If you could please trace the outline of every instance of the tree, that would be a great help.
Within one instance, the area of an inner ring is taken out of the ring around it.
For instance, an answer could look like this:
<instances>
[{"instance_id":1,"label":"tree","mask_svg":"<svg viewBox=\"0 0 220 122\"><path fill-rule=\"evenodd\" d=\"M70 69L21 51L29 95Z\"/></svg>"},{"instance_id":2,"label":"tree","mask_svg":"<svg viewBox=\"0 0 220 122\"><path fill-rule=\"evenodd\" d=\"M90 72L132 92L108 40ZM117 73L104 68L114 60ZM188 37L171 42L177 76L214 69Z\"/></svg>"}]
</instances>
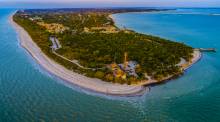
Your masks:
<instances>
[{"instance_id":1,"label":"tree","mask_svg":"<svg viewBox=\"0 0 220 122\"><path fill-rule=\"evenodd\" d=\"M107 74L105 77L107 81L111 81L111 83L114 79L114 76L111 74Z\"/></svg>"},{"instance_id":2,"label":"tree","mask_svg":"<svg viewBox=\"0 0 220 122\"><path fill-rule=\"evenodd\" d=\"M104 73L101 71L97 71L94 76L97 78L102 79L104 78Z\"/></svg>"}]
</instances>

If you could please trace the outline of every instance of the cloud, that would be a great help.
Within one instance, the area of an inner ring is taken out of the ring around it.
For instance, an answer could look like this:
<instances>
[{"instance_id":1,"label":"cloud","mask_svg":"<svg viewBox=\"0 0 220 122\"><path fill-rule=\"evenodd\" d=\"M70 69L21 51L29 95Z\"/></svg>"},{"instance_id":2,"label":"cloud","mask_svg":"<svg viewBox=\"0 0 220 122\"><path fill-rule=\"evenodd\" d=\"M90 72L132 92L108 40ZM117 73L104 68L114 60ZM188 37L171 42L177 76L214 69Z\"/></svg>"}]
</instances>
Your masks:
<instances>
[{"instance_id":1,"label":"cloud","mask_svg":"<svg viewBox=\"0 0 220 122\"><path fill-rule=\"evenodd\" d=\"M110 7L114 6L118 7L131 6L137 7L135 6L148 7L220 7L220 0L0 0L0 6L5 6L18 7L20 8L25 7L33 8L32 7L38 8L39 7L45 7L43 8L51 7L55 8L56 7L101 7Z\"/></svg>"}]
</instances>

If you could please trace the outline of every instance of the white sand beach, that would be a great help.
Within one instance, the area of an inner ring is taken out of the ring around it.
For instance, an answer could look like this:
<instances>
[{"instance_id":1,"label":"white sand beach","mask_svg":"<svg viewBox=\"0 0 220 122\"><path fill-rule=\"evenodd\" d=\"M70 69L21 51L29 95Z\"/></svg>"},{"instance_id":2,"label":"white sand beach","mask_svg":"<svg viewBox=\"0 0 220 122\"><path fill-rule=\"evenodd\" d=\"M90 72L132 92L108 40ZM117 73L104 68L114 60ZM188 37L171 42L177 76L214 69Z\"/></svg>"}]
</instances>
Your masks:
<instances>
[{"instance_id":1,"label":"white sand beach","mask_svg":"<svg viewBox=\"0 0 220 122\"><path fill-rule=\"evenodd\" d=\"M53 60L46 56L31 38L27 32L20 26L14 22L12 16L10 18L10 22L16 31L19 37L20 45L27 50L36 61L45 69L49 72L58 77L73 84L88 90L109 95L126 96L130 96L143 95L147 88L142 85L150 85L150 84L159 82L161 81L152 80L148 80L147 82L136 85L124 85L111 83L103 81L99 79L86 77L86 76L76 73L73 72L67 69ZM201 57L201 53L198 51L194 51L194 56L191 62L183 65L183 69L186 69L198 61ZM169 79L173 76L169 76L163 80Z\"/></svg>"},{"instance_id":2,"label":"white sand beach","mask_svg":"<svg viewBox=\"0 0 220 122\"><path fill-rule=\"evenodd\" d=\"M45 69L49 72L60 78L73 84L81 87L95 92L102 93L110 95L116 95L123 96L138 95L144 93L146 87L134 85L125 85L109 83L95 78L90 78L80 74L72 72L54 61L46 56L41 50L34 42L29 35L23 28L13 21L12 16L10 18L10 22L16 31L19 37L19 40L22 47L26 49L37 62L38 63Z\"/></svg>"}]
</instances>

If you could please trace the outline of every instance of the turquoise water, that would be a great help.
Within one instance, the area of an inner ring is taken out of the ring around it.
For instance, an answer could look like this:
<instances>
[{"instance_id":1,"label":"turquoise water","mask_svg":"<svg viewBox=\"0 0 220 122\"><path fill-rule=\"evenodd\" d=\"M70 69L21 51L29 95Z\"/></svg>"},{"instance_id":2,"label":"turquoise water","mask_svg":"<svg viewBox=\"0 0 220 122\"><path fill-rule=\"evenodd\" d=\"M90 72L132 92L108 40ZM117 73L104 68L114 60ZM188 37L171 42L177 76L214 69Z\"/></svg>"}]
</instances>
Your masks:
<instances>
[{"instance_id":1,"label":"turquoise water","mask_svg":"<svg viewBox=\"0 0 220 122\"><path fill-rule=\"evenodd\" d=\"M8 18L14 10L2 9L0 11L0 99L0 122L19 122L42 121L60 121L64 122L81 121L88 121L92 122L101 121L108 121L129 122L140 121L144 122L153 121L172 122L170 121L186 122L220 121L220 71L219 52L215 53L204 53L202 60L187 71L184 76L180 78L159 86L152 87L150 92L141 97L133 98L114 98L106 96L97 95L86 92L79 88L74 87L44 71L20 45L16 33L9 23ZM220 16L211 16L210 13L220 13L220 9L178 9L180 10L161 13L155 13L151 14L143 13L138 13L120 14L114 15L118 26L130 28L142 33L153 34L177 41L183 42L194 47L213 47L220 50Z\"/></svg>"}]
</instances>

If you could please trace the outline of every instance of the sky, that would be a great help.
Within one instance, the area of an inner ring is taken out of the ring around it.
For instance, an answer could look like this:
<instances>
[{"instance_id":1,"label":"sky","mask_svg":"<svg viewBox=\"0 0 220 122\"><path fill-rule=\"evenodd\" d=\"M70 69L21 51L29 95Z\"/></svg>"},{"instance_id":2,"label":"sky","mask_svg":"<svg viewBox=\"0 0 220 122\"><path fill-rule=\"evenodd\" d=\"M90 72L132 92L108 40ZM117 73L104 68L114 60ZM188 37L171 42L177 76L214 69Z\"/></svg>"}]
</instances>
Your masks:
<instances>
[{"instance_id":1,"label":"sky","mask_svg":"<svg viewBox=\"0 0 220 122\"><path fill-rule=\"evenodd\" d=\"M220 7L220 0L0 0L0 7L3 8L3 7L8 8L54 8L73 7L71 8L80 7Z\"/></svg>"}]
</instances>

